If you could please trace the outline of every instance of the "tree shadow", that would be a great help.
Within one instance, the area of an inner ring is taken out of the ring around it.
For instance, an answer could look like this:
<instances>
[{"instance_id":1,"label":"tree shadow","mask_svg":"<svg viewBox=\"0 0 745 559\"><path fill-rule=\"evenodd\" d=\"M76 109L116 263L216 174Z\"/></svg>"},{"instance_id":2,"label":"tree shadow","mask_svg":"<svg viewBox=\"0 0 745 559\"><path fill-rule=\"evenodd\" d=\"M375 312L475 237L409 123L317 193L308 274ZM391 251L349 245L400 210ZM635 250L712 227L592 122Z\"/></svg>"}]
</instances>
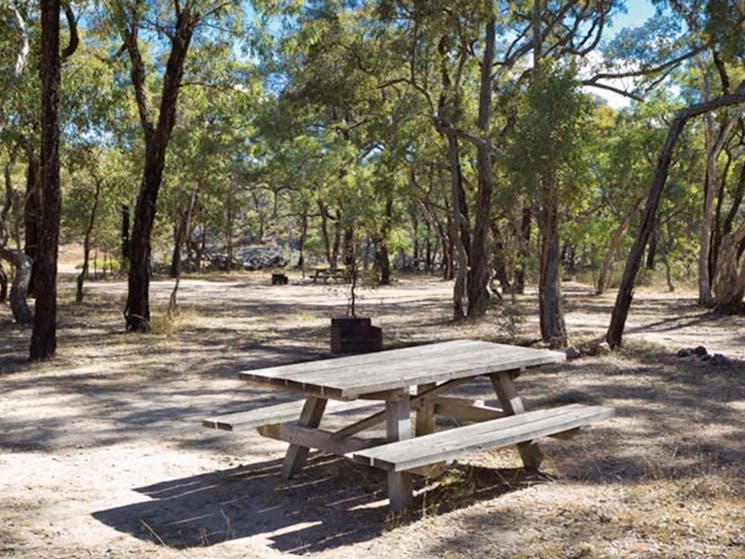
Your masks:
<instances>
[{"instance_id":1,"label":"tree shadow","mask_svg":"<svg viewBox=\"0 0 745 559\"><path fill-rule=\"evenodd\" d=\"M305 469L294 479L287 481L280 478L281 460L266 461L159 483L133 490L150 498L145 501L94 512L92 516L107 526L140 539L179 549L213 546L226 541L256 537L269 541L271 546L282 552L306 553L323 551L373 539L385 530L409 524L431 514L440 514L468 506L476 501L523 489L548 480L548 476L519 469L491 469L455 464L446 476L438 480L415 478L416 495L413 506L407 512L396 515L389 512L386 498L384 473L335 457L314 452L309 459Z\"/></svg>"}]
</instances>

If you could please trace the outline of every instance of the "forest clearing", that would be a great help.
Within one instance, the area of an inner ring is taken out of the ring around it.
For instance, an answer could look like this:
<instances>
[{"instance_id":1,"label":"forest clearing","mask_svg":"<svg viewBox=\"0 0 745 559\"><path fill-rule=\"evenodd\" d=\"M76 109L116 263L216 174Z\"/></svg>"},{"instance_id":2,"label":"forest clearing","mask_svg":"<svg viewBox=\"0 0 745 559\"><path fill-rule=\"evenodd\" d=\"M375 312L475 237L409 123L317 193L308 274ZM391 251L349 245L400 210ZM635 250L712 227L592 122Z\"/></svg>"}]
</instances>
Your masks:
<instances>
[{"instance_id":1,"label":"forest clearing","mask_svg":"<svg viewBox=\"0 0 745 559\"><path fill-rule=\"evenodd\" d=\"M184 557L455 558L745 557L745 0L0 0L0 557Z\"/></svg>"},{"instance_id":2,"label":"forest clearing","mask_svg":"<svg viewBox=\"0 0 745 559\"><path fill-rule=\"evenodd\" d=\"M143 337L121 333L120 312L126 286L121 280L93 282L86 306L74 306L74 280L70 274L61 283L60 359L30 366L25 359L27 330L2 338L0 349L2 453L0 457L0 549L6 557L278 557L285 553L327 558L356 557L731 557L745 557L745 352L742 337L744 317L712 317L696 306L694 292L670 294L640 289L630 319L629 340L624 350L527 372L517 380L528 408L574 402L615 406L616 416L592 427L572 441L550 441L542 445L547 458L538 476L524 475L514 448L478 454L460 463L443 478L431 480L409 515L391 516L385 502L383 472L322 454L312 455L309 469L289 482L278 476L284 445L253 434L220 434L201 428L200 419L218 410L238 409L270 401L271 393L250 388L237 380L237 370L319 358L328 353L328 317L344 312L347 300L332 287L309 283L293 273L289 286L269 286L269 272L254 272L181 280L181 314L168 326L158 319L156 332ZM385 347L464 337L505 340L505 331L489 319L459 326L446 317L451 285L438 279L407 275L392 286L361 291L361 308L385 329ZM567 284L567 325L577 337L590 340L603 332L612 303L610 296L592 296L589 285ZM510 341L536 338L535 293L517 297L525 320ZM701 344L731 360L727 365L676 356L678 349ZM154 307L164 313L173 281L153 282ZM486 383L474 382L460 388L463 395L484 397ZM11 319L3 314L3 330Z\"/></svg>"}]
</instances>

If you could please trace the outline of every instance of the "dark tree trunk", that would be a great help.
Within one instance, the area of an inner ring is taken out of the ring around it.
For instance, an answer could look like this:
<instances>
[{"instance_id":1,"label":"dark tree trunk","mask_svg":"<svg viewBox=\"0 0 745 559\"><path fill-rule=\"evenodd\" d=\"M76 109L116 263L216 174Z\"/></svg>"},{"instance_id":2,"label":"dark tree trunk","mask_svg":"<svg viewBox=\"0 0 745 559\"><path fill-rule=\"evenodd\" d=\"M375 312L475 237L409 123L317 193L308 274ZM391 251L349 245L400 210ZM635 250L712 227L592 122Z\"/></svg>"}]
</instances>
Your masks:
<instances>
[{"instance_id":1,"label":"dark tree trunk","mask_svg":"<svg viewBox=\"0 0 745 559\"><path fill-rule=\"evenodd\" d=\"M343 243L342 247L343 251L343 259L345 267L350 270L355 266L355 248L354 229L351 224L345 226L343 230Z\"/></svg>"},{"instance_id":2,"label":"dark tree trunk","mask_svg":"<svg viewBox=\"0 0 745 559\"><path fill-rule=\"evenodd\" d=\"M643 221L636 240L628 256L626 264L606 336L607 341L611 347L621 346L624 327L633 295L634 283L639 270L645 247L656 221L656 213L667 178L673 151L688 119L723 107L745 102L745 88L741 85L735 93L691 106L679 112L670 125L665 143L659 155L654 178L645 209Z\"/></svg>"},{"instance_id":3,"label":"dark tree trunk","mask_svg":"<svg viewBox=\"0 0 745 559\"><path fill-rule=\"evenodd\" d=\"M179 218L179 222L174 235L174 249L172 255L172 259L169 274L171 278L176 278L180 277L181 269L182 249L186 242L190 226L191 217L198 195L199 187L195 187L192 192L186 207Z\"/></svg>"},{"instance_id":4,"label":"dark tree trunk","mask_svg":"<svg viewBox=\"0 0 745 559\"><path fill-rule=\"evenodd\" d=\"M491 228L494 241L493 261L494 277L500 284L501 289L504 294L508 294L512 292L509 277L505 260L505 254L504 245L499 227L496 220L492 220Z\"/></svg>"},{"instance_id":5,"label":"dark tree trunk","mask_svg":"<svg viewBox=\"0 0 745 559\"><path fill-rule=\"evenodd\" d=\"M308 225L308 216L307 211L303 210L301 218L301 232L299 242L299 256L298 260L297 267L301 269L303 277L305 277L305 256L304 252L306 237L307 239Z\"/></svg>"},{"instance_id":6,"label":"dark tree trunk","mask_svg":"<svg viewBox=\"0 0 745 559\"><path fill-rule=\"evenodd\" d=\"M567 338L561 298L560 271L560 248L558 222L558 204L555 184L544 187L548 190L541 213L542 239L541 263L539 289L539 307L540 323L542 339L547 342L551 348L558 348L566 346Z\"/></svg>"},{"instance_id":7,"label":"dark tree trunk","mask_svg":"<svg viewBox=\"0 0 745 559\"><path fill-rule=\"evenodd\" d=\"M39 239L42 207L41 209L41 204L39 168L39 161L33 149L28 147L28 160L26 180L26 188L24 208L24 253L34 262L36 258ZM35 265L32 264L32 268L31 275L28 287L28 295L34 295L34 273Z\"/></svg>"},{"instance_id":8,"label":"dark tree trunk","mask_svg":"<svg viewBox=\"0 0 745 559\"><path fill-rule=\"evenodd\" d=\"M327 264L331 269L335 268L335 262L332 256L332 251L331 238L330 236L328 222L330 218L327 207L321 200L317 200L317 203L321 219L321 232L324 245L324 252Z\"/></svg>"},{"instance_id":9,"label":"dark tree trunk","mask_svg":"<svg viewBox=\"0 0 745 559\"><path fill-rule=\"evenodd\" d=\"M337 209L334 225L334 236L331 250L330 267L335 270L338 265L342 234L341 236L342 226L341 212Z\"/></svg>"},{"instance_id":10,"label":"dark tree trunk","mask_svg":"<svg viewBox=\"0 0 745 559\"><path fill-rule=\"evenodd\" d=\"M648 270L653 271L656 269L655 264L656 255L657 251L657 227L654 227L652 231L647 249L646 268Z\"/></svg>"},{"instance_id":11,"label":"dark tree trunk","mask_svg":"<svg viewBox=\"0 0 745 559\"><path fill-rule=\"evenodd\" d=\"M101 181L96 178L94 197L87 227L84 236L84 243L83 247L84 253L83 267L77 279L76 300L77 303L82 303L84 298L83 285L84 287L84 280L88 277L91 237L95 222L96 214L99 202L101 189Z\"/></svg>"},{"instance_id":12,"label":"dark tree trunk","mask_svg":"<svg viewBox=\"0 0 745 559\"><path fill-rule=\"evenodd\" d=\"M4 303L7 299L8 295L8 278L2 265L0 265L0 303Z\"/></svg>"},{"instance_id":13,"label":"dark tree trunk","mask_svg":"<svg viewBox=\"0 0 745 559\"><path fill-rule=\"evenodd\" d=\"M31 324L33 317L27 303L27 290L30 279L32 267L32 263L29 257L19 250L13 250L0 245L0 258L8 261L15 268L14 277L10 292L9 301L15 322L20 325L27 325ZM1 296L0 301L5 299Z\"/></svg>"},{"instance_id":14,"label":"dark tree trunk","mask_svg":"<svg viewBox=\"0 0 745 559\"><path fill-rule=\"evenodd\" d=\"M528 258L531 236L532 208L527 202L522 211L519 235L518 248L518 261L515 268L514 289L514 294L524 294L526 279L526 263Z\"/></svg>"},{"instance_id":15,"label":"dark tree trunk","mask_svg":"<svg viewBox=\"0 0 745 559\"><path fill-rule=\"evenodd\" d=\"M45 360L53 357L56 350L57 292L56 275L61 204L59 148L60 128L60 53L59 49L60 11L60 0L41 0L41 55L40 68L42 97L41 110L41 142L40 191L42 196L41 223L36 250L34 288L36 299L30 349L30 360Z\"/></svg>"},{"instance_id":16,"label":"dark tree trunk","mask_svg":"<svg viewBox=\"0 0 745 559\"><path fill-rule=\"evenodd\" d=\"M121 254L120 270L124 272L129 269L130 253L130 207L126 204L121 204Z\"/></svg>"},{"instance_id":17,"label":"dark tree trunk","mask_svg":"<svg viewBox=\"0 0 745 559\"><path fill-rule=\"evenodd\" d=\"M475 221L471 241L467 286L468 294L468 317L480 317L486 313L489 299L488 285L489 281L489 252L487 247L491 210L493 188L491 146L489 139L489 125L491 114L492 81L491 77L495 46L495 19L491 18L485 28L485 45L481 69L479 108L477 125L481 133L481 142L477 147L477 161L478 185Z\"/></svg>"},{"instance_id":18,"label":"dark tree trunk","mask_svg":"<svg viewBox=\"0 0 745 559\"><path fill-rule=\"evenodd\" d=\"M148 332L150 327L149 288L151 264L151 236L156 213L156 204L164 168L167 148L175 122L178 96L186 57L197 17L187 6L177 13L175 32L171 39L171 49L165 69L158 122L154 129L148 117L144 80L144 65L140 56L136 28L125 35L125 43L132 65L132 77L146 141L144 171L135 211L131 245L131 257L128 286L128 296L125 310L126 330L136 332Z\"/></svg>"},{"instance_id":19,"label":"dark tree trunk","mask_svg":"<svg viewBox=\"0 0 745 559\"><path fill-rule=\"evenodd\" d=\"M391 285L391 271L388 247L383 239L376 243L375 259L376 267L379 273L378 285Z\"/></svg>"},{"instance_id":20,"label":"dark tree trunk","mask_svg":"<svg viewBox=\"0 0 745 559\"><path fill-rule=\"evenodd\" d=\"M622 238L626 233L631 223L632 218L636 213L643 200L643 196L640 196L635 202L630 210L625 216L622 222L616 230L612 238L603 260L598 277L596 294L600 295L605 292L607 284L607 278L613 256L619 248Z\"/></svg>"},{"instance_id":21,"label":"dark tree trunk","mask_svg":"<svg viewBox=\"0 0 745 559\"><path fill-rule=\"evenodd\" d=\"M463 214L463 190L458 141L455 133L447 134L448 141L448 153L451 172L451 187L452 209L450 237L453 248L453 274L455 278L453 292L453 319L457 321L462 320L465 316L465 311L463 303L466 292L468 257L464 240L462 236L464 227L463 222L468 220Z\"/></svg>"}]
</instances>

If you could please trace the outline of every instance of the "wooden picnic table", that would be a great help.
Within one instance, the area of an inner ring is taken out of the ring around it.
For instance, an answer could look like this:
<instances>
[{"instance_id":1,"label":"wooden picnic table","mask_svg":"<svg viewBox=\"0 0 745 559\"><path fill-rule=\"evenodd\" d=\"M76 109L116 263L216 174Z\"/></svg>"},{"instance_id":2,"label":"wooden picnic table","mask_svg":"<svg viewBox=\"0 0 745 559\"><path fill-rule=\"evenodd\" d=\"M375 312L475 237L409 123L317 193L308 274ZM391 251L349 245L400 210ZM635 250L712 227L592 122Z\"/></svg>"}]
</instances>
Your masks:
<instances>
[{"instance_id":1,"label":"wooden picnic table","mask_svg":"<svg viewBox=\"0 0 745 559\"><path fill-rule=\"evenodd\" d=\"M323 280L324 284L330 280L337 282L347 282L349 278L345 267L332 268L319 266L312 269L313 273L311 277L312 282L315 283L319 280Z\"/></svg>"},{"instance_id":2,"label":"wooden picnic table","mask_svg":"<svg viewBox=\"0 0 745 559\"><path fill-rule=\"evenodd\" d=\"M254 385L304 396L304 400L204 420L204 426L230 430L245 427L257 428L260 434L290 443L283 464L283 477L290 478L301 469L310 449L317 449L387 470L389 499L392 509L403 509L412 502L412 474L428 475L433 469L461 455L516 444L526 468L538 468L542 458L535 437L572 434L582 426L612 414L611 408L572 405L527 413L512 381L525 369L564 362L565 353L472 340L458 340L387 351L239 372L240 379ZM455 387L477 376L488 376L501 406L495 407L445 394ZM363 404L369 406L371 400L384 402L384 409L331 432L320 427L324 412L333 413ZM470 424L435 433L435 415L445 415ZM385 424L386 440L356 437L359 433L381 423ZM412 432L412 411L415 427Z\"/></svg>"}]
</instances>

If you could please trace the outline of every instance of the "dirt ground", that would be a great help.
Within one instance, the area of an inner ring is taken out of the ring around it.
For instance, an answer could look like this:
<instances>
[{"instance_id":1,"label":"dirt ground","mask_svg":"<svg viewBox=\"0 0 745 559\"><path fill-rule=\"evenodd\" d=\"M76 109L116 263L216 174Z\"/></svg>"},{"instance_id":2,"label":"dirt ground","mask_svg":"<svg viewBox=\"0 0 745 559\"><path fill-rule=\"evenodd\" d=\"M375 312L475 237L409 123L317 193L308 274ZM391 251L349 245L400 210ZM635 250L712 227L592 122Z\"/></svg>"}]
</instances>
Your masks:
<instances>
[{"instance_id":1,"label":"dirt ground","mask_svg":"<svg viewBox=\"0 0 745 559\"><path fill-rule=\"evenodd\" d=\"M289 554L332 559L348 558L647 557L745 557L745 317L715 317L696 306L693 294L640 291L631 310L625 348L609 356L579 358L559 367L530 371L517 380L528 409L579 401L616 407L615 417L592 426L572 441L548 440L541 444L547 458L540 474L525 475L514 449L482 453L458 462L443 478L417 481L416 507L408 515L391 516L386 508L384 473L321 454L312 455L308 468L289 483L278 476L285 445L250 433L220 433L201 428L201 417L259 406L282 397L249 387L236 379L239 370L328 356L328 317L345 313L344 288L303 283L294 275L289 286L271 287L266 273L243 274L183 280L180 289L181 314L171 322L163 317L172 281L155 281L152 286L155 334L124 335L121 311L126 284L120 279L89 284L84 305L73 305L73 276L62 276L58 358L48 364L30 365L26 362L29 332L13 326L8 307L0 307L0 557L39 557L266 558ZM363 291L360 306L384 331L386 348L463 337L522 341L538 338L534 293L518 299L522 321L505 318L499 308L480 324L454 325L449 320L450 284L435 279L406 277L391 287ZM595 297L586 285L565 284L567 320L572 339L582 342L604 333L614 295ZM720 363L676 356L677 349L700 345L729 359ZM461 388L464 394L491 399L488 383L476 381ZM513 305L507 305L510 316L518 316Z\"/></svg>"}]
</instances>

